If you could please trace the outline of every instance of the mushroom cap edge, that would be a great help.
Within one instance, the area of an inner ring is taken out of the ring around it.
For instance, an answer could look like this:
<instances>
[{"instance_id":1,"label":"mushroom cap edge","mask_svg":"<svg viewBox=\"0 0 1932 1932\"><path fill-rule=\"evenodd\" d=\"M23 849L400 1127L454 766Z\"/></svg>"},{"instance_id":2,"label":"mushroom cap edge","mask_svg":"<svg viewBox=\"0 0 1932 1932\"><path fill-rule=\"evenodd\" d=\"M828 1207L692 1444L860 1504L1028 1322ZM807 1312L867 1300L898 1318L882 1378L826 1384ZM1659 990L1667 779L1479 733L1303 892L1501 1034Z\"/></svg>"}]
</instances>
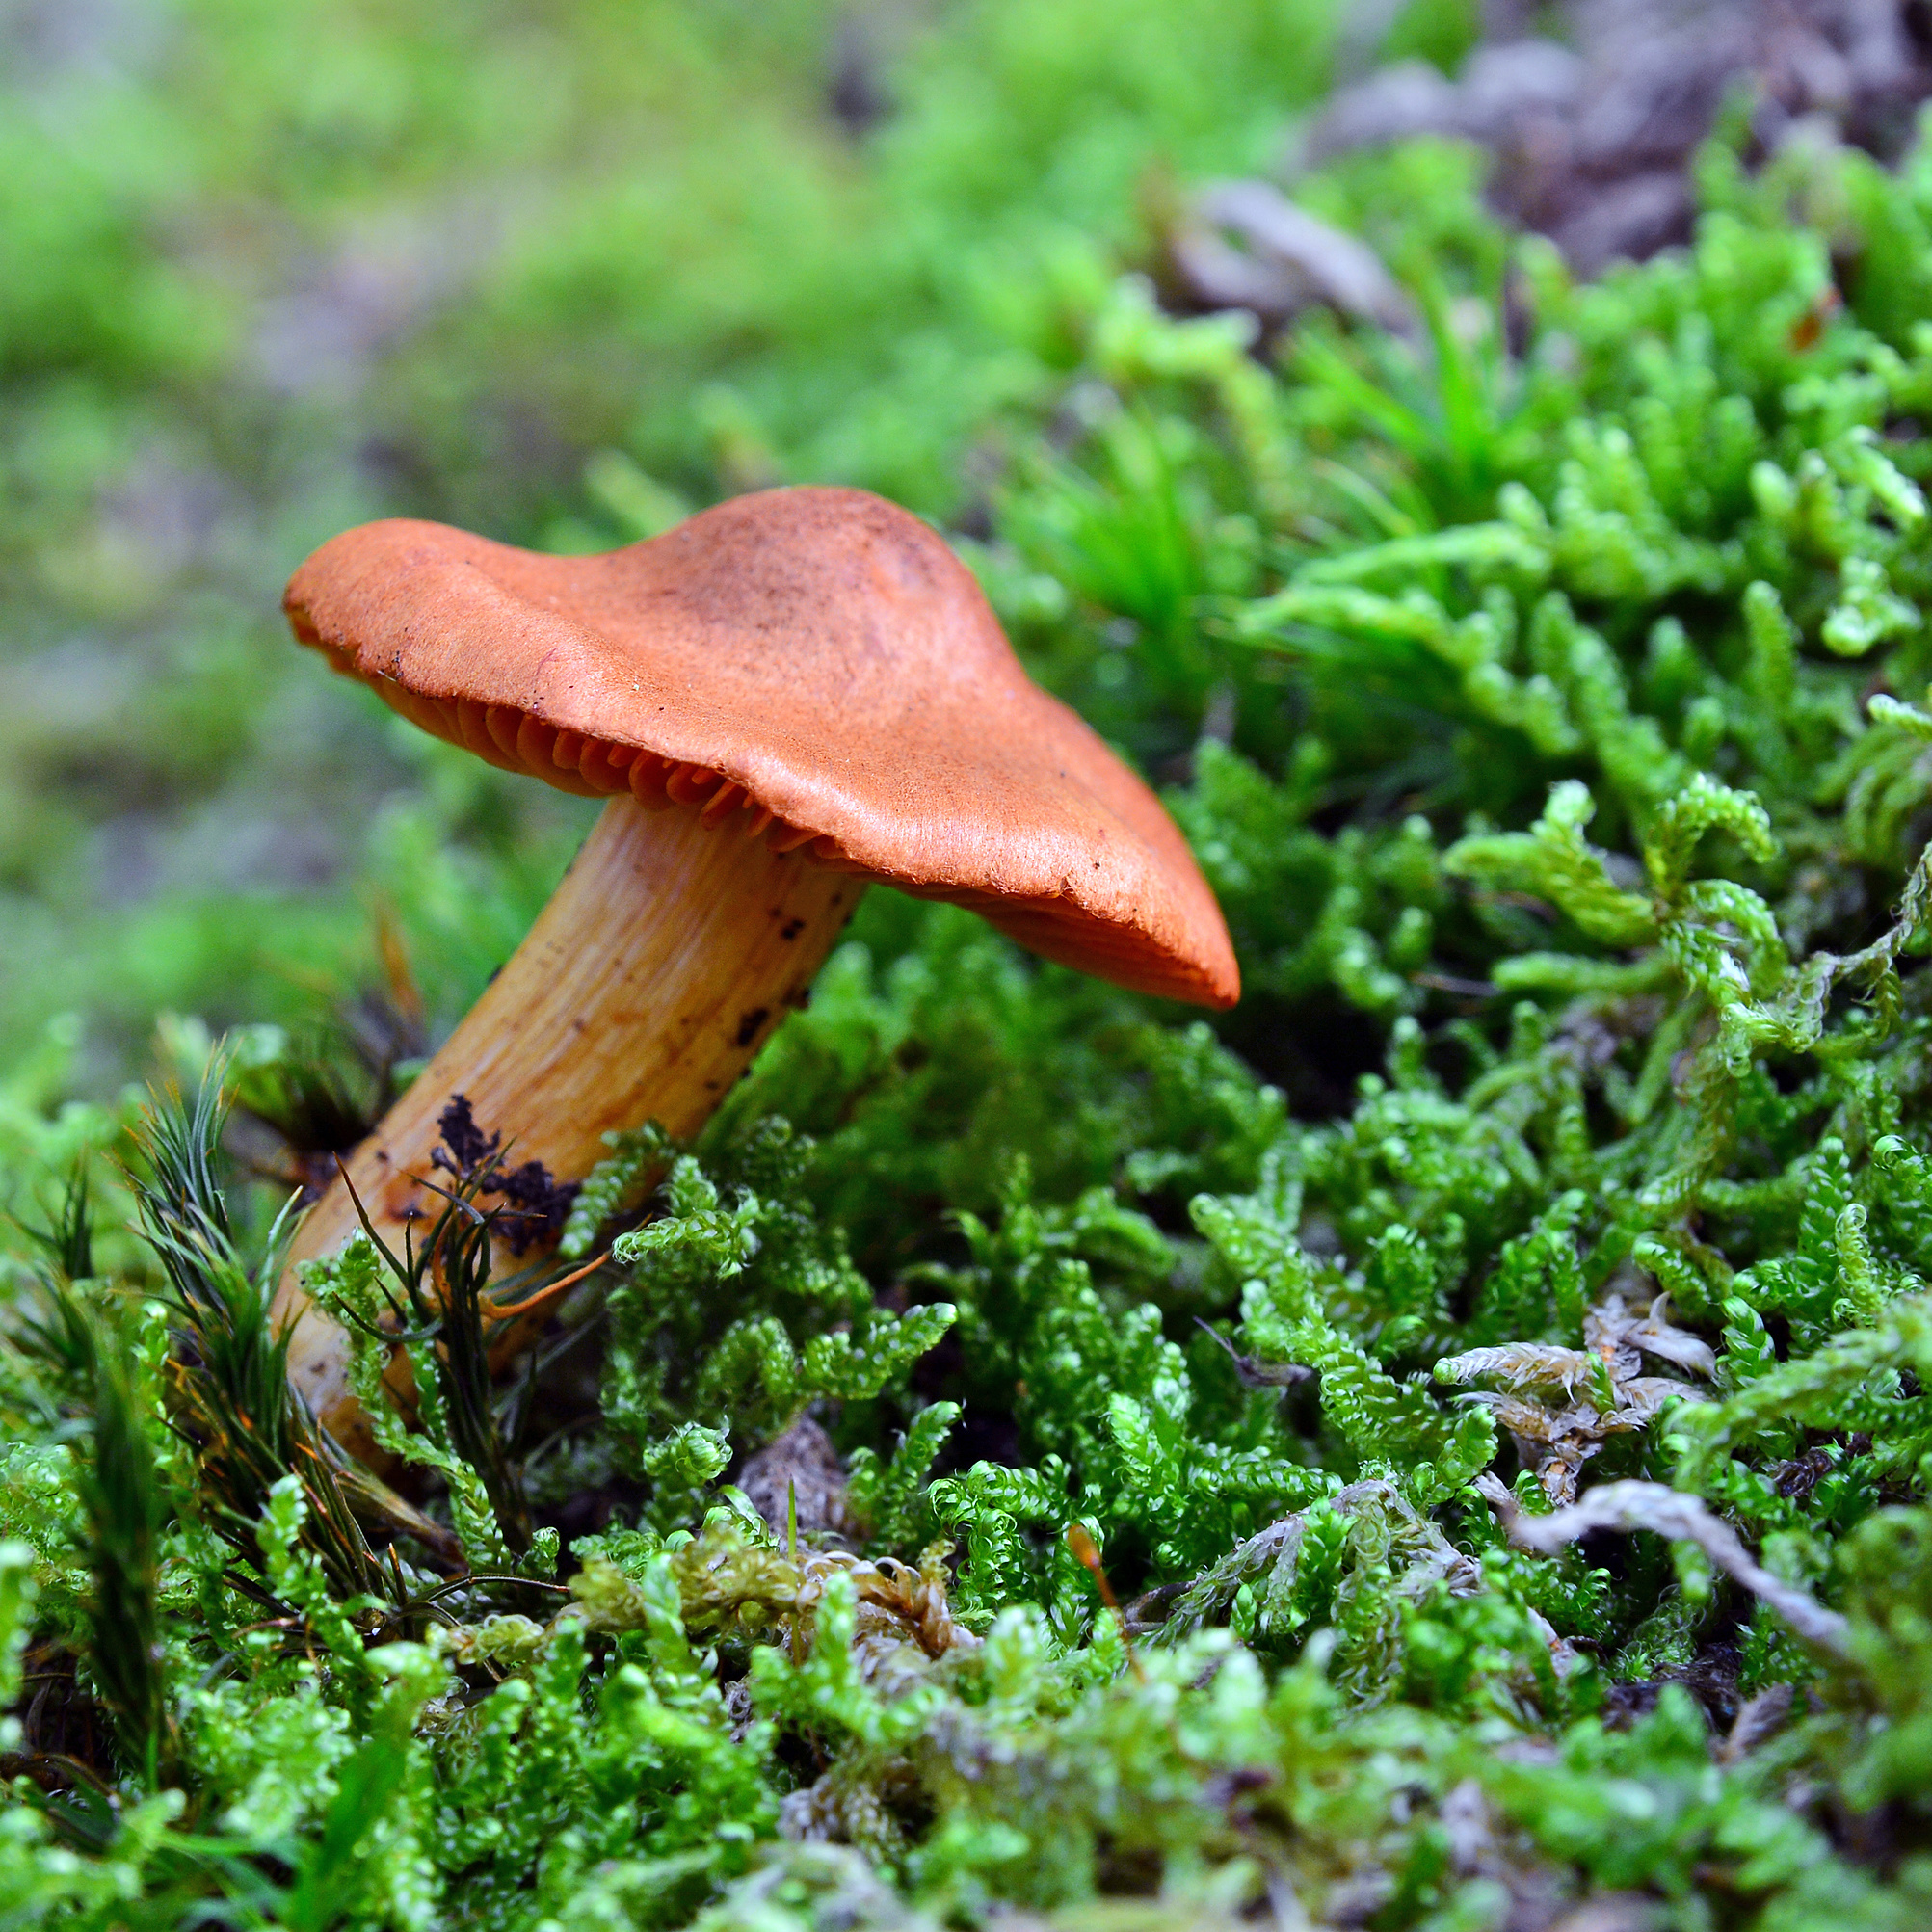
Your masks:
<instances>
[{"instance_id":1,"label":"mushroom cap edge","mask_svg":"<svg viewBox=\"0 0 1932 1932\"><path fill-rule=\"evenodd\" d=\"M295 571L283 600L295 635L423 728L498 765L570 791L694 807L720 821L744 808L771 842L916 894L963 903L1041 955L1143 992L1216 1008L1238 999L1238 971L1221 913L1181 834L1152 794L1078 716L1027 678L969 570L926 523L863 490L800 487L733 498L649 541L594 557L549 557L412 518L368 523L329 540Z\"/></svg>"}]
</instances>

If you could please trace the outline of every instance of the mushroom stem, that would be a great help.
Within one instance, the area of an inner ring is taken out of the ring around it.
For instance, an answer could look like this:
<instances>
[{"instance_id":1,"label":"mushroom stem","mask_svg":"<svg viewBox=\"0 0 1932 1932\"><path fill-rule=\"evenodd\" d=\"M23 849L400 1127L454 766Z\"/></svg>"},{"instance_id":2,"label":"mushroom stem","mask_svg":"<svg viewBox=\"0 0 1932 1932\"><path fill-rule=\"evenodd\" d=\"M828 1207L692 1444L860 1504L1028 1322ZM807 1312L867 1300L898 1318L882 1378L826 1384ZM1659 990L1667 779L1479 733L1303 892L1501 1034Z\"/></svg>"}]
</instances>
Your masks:
<instances>
[{"instance_id":1,"label":"mushroom stem","mask_svg":"<svg viewBox=\"0 0 1932 1932\"><path fill-rule=\"evenodd\" d=\"M862 893L864 882L746 835L736 814L714 826L691 809L650 809L622 795L611 801L524 941L416 1080L345 1164L375 1231L400 1252L404 1224L441 1205L420 1186L439 1139L439 1118L455 1095L465 1097L482 1130L501 1133L515 1165L538 1160L560 1182L580 1179L604 1153L603 1133L654 1119L679 1140L698 1131L788 1008L804 1004L812 978ZM348 1338L312 1307L297 1282L294 1264L338 1252L360 1227L353 1199L339 1177L298 1229L278 1295L278 1311L297 1316L289 1359L290 1379L343 1444L366 1456L374 1448L346 1381Z\"/></svg>"}]
</instances>

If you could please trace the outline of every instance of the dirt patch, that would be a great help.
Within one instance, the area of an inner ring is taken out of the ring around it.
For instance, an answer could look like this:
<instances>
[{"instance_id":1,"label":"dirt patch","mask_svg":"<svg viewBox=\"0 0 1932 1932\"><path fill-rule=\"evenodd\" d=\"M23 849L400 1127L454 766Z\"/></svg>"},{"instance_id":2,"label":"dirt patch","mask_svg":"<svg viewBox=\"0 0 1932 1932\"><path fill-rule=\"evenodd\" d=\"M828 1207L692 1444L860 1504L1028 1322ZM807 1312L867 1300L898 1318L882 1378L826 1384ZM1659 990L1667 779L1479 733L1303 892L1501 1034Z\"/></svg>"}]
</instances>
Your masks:
<instances>
[{"instance_id":1,"label":"dirt patch","mask_svg":"<svg viewBox=\"0 0 1932 1932\"><path fill-rule=\"evenodd\" d=\"M1575 0L1553 11L1492 0L1486 37L1453 81L1422 62L1397 63L1338 93L1307 133L1300 159L1310 166L1346 151L1427 132L1471 139L1496 155L1491 197L1506 219L1550 236L1578 272L1593 275L1617 256L1639 259L1688 238L1694 208L1688 163L1728 108L1746 118L1754 160L1768 157L1793 139L1837 139L1894 162L1913 139L1919 105L1932 95L1932 5L1925 0ZM1540 13L1556 33L1529 32L1530 17Z\"/></svg>"}]
</instances>

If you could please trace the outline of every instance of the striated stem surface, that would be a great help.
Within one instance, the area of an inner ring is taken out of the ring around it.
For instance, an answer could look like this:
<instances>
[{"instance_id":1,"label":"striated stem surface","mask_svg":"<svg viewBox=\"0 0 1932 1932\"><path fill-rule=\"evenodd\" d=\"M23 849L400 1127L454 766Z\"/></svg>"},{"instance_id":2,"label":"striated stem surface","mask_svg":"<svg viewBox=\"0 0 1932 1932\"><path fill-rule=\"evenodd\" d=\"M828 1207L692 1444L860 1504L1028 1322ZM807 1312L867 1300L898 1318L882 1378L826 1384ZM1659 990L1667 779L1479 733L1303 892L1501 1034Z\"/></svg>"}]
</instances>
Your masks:
<instances>
[{"instance_id":1,"label":"striated stem surface","mask_svg":"<svg viewBox=\"0 0 1932 1932\"><path fill-rule=\"evenodd\" d=\"M680 1140L697 1132L786 1011L803 1004L813 977L864 889L864 882L746 835L736 823L709 826L692 809L652 810L624 796L611 801L528 936L426 1069L346 1164L375 1229L400 1253L404 1224L413 1214L433 1218L442 1202L418 1184L433 1169L439 1118L454 1096L465 1096L484 1133L501 1133L512 1164L540 1161L557 1181L578 1180L605 1152L603 1133L654 1119ZM338 1252L359 1227L349 1192L338 1179L303 1220L278 1295L278 1310L298 1311L289 1376L343 1444L365 1456L374 1448L346 1385L347 1340L340 1329L309 1306L295 1279L295 1263Z\"/></svg>"}]
</instances>

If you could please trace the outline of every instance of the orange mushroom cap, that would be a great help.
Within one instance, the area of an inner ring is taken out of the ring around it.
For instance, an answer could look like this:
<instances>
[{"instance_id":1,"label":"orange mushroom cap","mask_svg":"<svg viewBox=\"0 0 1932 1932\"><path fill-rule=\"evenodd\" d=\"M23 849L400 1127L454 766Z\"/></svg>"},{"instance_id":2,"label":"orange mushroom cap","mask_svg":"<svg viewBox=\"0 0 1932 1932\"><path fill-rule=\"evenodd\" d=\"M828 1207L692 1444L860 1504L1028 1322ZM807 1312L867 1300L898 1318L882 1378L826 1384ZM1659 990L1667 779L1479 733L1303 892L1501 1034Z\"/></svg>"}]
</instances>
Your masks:
<instances>
[{"instance_id":1,"label":"orange mushroom cap","mask_svg":"<svg viewBox=\"0 0 1932 1932\"><path fill-rule=\"evenodd\" d=\"M632 794L648 805L683 805L719 821L743 808L772 844L916 894L961 902L1040 955L1145 992L1221 1008L1239 997L1238 971L1222 915L1182 837L1155 798L1079 717L1028 680L972 575L937 534L906 511L860 490L804 487L726 501L657 538L603 555L567 558L524 551L435 523L398 518L354 528L324 544L296 570L283 599L295 633L417 725L498 765L584 795Z\"/></svg>"}]
</instances>

